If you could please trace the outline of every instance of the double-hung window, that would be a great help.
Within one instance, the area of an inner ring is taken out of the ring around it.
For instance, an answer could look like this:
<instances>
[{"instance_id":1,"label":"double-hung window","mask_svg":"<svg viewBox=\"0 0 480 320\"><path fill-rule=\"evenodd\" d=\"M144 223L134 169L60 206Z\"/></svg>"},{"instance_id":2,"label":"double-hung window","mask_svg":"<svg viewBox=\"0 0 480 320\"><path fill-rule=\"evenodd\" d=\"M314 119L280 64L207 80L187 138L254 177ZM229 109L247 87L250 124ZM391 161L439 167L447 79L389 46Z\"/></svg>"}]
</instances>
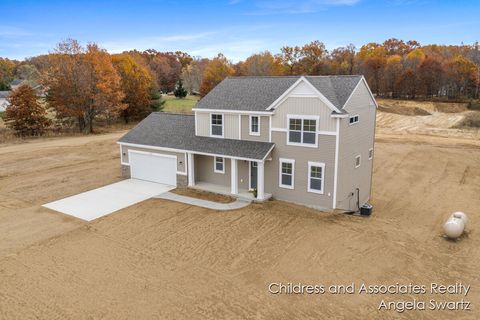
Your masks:
<instances>
[{"instance_id":1,"label":"double-hung window","mask_svg":"<svg viewBox=\"0 0 480 320\"><path fill-rule=\"evenodd\" d=\"M223 115L221 114L211 114L211 136L216 136L223 137Z\"/></svg>"},{"instance_id":2,"label":"double-hung window","mask_svg":"<svg viewBox=\"0 0 480 320\"><path fill-rule=\"evenodd\" d=\"M288 144L295 144L310 145L312 146L317 144L317 119L294 117L289 117L288 120Z\"/></svg>"},{"instance_id":3,"label":"double-hung window","mask_svg":"<svg viewBox=\"0 0 480 320\"><path fill-rule=\"evenodd\" d=\"M249 134L252 135L260 135L260 120L259 116L251 116L249 117L250 121L250 129Z\"/></svg>"},{"instance_id":4,"label":"double-hung window","mask_svg":"<svg viewBox=\"0 0 480 320\"><path fill-rule=\"evenodd\" d=\"M279 186L283 188L294 189L294 172L295 160L287 159L280 159L279 162Z\"/></svg>"},{"instance_id":5,"label":"double-hung window","mask_svg":"<svg viewBox=\"0 0 480 320\"><path fill-rule=\"evenodd\" d=\"M214 172L219 173L225 173L225 162L223 157L215 157L214 160Z\"/></svg>"},{"instance_id":6,"label":"double-hung window","mask_svg":"<svg viewBox=\"0 0 480 320\"><path fill-rule=\"evenodd\" d=\"M325 164L323 163L312 162L308 162L308 192L318 193L323 194L324 190L324 180Z\"/></svg>"}]
</instances>

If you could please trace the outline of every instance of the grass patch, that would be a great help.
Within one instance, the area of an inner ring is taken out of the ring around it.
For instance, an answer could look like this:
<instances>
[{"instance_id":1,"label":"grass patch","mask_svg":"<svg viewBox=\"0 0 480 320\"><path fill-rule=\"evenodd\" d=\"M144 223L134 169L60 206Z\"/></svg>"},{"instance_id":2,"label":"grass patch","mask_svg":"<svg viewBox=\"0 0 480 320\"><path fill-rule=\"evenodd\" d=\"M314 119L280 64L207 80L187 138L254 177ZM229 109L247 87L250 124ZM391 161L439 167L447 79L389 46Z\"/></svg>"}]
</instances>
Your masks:
<instances>
[{"instance_id":1,"label":"grass patch","mask_svg":"<svg viewBox=\"0 0 480 320\"><path fill-rule=\"evenodd\" d=\"M166 101L163 111L165 112L180 113L191 113L193 106L197 103L200 98L199 96L195 96L189 95L183 99L179 99L172 95L165 95L161 97Z\"/></svg>"},{"instance_id":2,"label":"grass patch","mask_svg":"<svg viewBox=\"0 0 480 320\"><path fill-rule=\"evenodd\" d=\"M476 111L474 111L466 114L463 120L462 120L453 127L457 128L480 128L480 112Z\"/></svg>"}]
</instances>

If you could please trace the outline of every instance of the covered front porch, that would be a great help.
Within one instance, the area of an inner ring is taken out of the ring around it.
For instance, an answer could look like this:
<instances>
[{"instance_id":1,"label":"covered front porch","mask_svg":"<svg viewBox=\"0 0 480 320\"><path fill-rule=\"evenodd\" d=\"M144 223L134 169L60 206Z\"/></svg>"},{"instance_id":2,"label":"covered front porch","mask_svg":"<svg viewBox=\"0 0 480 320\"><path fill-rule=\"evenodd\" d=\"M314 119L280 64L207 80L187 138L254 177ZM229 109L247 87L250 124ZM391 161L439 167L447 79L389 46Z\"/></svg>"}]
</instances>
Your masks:
<instances>
[{"instance_id":1,"label":"covered front porch","mask_svg":"<svg viewBox=\"0 0 480 320\"><path fill-rule=\"evenodd\" d=\"M235 195L231 193L231 188L229 187L215 184L206 182L199 182L194 185L189 187L199 190L211 192L215 193L234 197L242 200L251 201L264 201L269 199L272 195L265 192L264 199L260 200L260 199L254 197L254 194L252 190L244 189L238 189L238 191Z\"/></svg>"},{"instance_id":2,"label":"covered front porch","mask_svg":"<svg viewBox=\"0 0 480 320\"><path fill-rule=\"evenodd\" d=\"M265 201L272 196L265 191L265 160L249 159L245 159L228 156L218 156L187 152L187 171L188 187L230 196L250 201ZM256 191L256 198L253 192Z\"/></svg>"}]
</instances>

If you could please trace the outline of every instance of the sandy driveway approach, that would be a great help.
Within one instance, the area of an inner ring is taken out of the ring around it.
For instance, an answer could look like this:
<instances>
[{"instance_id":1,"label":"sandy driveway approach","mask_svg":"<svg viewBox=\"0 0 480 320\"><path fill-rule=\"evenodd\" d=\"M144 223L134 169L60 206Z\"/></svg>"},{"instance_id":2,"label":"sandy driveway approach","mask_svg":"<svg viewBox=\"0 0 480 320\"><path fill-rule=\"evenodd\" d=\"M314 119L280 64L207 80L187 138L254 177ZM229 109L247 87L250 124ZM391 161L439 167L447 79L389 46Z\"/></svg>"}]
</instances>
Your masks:
<instances>
[{"instance_id":1,"label":"sandy driveway approach","mask_svg":"<svg viewBox=\"0 0 480 320\"><path fill-rule=\"evenodd\" d=\"M381 299L413 299L413 296L281 296L268 294L267 285L272 282L335 283L366 282L370 284L393 283L453 283L460 281L474 287L466 298L474 303L474 311L455 313L455 319L480 319L480 282L477 264L480 259L479 220L480 196L480 150L478 142L470 140L436 138L423 136L397 136L381 135L377 137L373 194L374 215L367 219L339 214L323 214L298 206L276 201L252 205L236 211L218 212L160 199L149 200L88 223L40 208L40 204L57 199L62 195L74 194L119 180L118 148L114 142L121 133L102 136L58 139L0 148L0 319L20 318L61 319L210 319L214 318L229 319L452 319L452 312L406 312L401 315L392 311L379 313L376 309ZM470 213L469 232L465 238L455 243L441 238L441 224L454 209ZM461 300L460 296L448 295L445 300Z\"/></svg>"}]
</instances>

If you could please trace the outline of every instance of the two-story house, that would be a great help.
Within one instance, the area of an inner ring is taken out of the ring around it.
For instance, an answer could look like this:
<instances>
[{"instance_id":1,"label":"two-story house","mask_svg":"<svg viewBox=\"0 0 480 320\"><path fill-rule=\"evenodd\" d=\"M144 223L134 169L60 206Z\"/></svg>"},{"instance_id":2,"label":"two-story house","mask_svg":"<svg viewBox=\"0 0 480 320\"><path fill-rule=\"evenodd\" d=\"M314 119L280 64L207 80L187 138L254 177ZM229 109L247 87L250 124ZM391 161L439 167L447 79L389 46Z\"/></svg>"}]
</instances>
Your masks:
<instances>
[{"instance_id":1,"label":"two-story house","mask_svg":"<svg viewBox=\"0 0 480 320\"><path fill-rule=\"evenodd\" d=\"M271 197L325 210L339 209L354 210L369 200L371 192L376 108L376 102L363 76L348 76L231 77L224 80L196 104L193 110L195 115L153 113L146 118L119 140L122 167L125 175L135 178L173 185L182 185L242 197L254 197L249 190L256 190L256 201L262 201Z\"/></svg>"}]
</instances>

